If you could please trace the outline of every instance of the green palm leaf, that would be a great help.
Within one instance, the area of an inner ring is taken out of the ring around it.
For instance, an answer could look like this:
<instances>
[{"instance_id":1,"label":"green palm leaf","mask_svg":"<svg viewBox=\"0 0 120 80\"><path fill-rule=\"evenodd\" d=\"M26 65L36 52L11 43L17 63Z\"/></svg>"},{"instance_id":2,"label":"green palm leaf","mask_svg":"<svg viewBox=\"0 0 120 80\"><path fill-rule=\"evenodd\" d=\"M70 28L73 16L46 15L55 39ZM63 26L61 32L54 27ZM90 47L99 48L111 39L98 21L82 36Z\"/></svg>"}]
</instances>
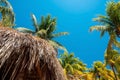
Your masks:
<instances>
[{"instance_id":1,"label":"green palm leaf","mask_svg":"<svg viewBox=\"0 0 120 80\"><path fill-rule=\"evenodd\" d=\"M60 33L52 34L52 38L53 38L61 36L68 35L70 33L66 32L58 32Z\"/></svg>"},{"instance_id":2,"label":"green palm leaf","mask_svg":"<svg viewBox=\"0 0 120 80\"><path fill-rule=\"evenodd\" d=\"M120 42L115 38L117 37L114 37L113 42L113 43L116 47L120 48Z\"/></svg>"},{"instance_id":3,"label":"green palm leaf","mask_svg":"<svg viewBox=\"0 0 120 80\"><path fill-rule=\"evenodd\" d=\"M34 34L35 32L29 29L21 27L19 27L15 29L17 30L24 33L29 33Z\"/></svg>"},{"instance_id":4,"label":"green palm leaf","mask_svg":"<svg viewBox=\"0 0 120 80\"><path fill-rule=\"evenodd\" d=\"M118 55L117 56L117 57L115 61L116 63L116 65L119 65L115 67L119 68L120 66L120 54ZM119 71L120 73L120 68Z\"/></svg>"},{"instance_id":5,"label":"green palm leaf","mask_svg":"<svg viewBox=\"0 0 120 80\"><path fill-rule=\"evenodd\" d=\"M110 27L104 26L100 25L102 26L99 25L94 26L90 27L90 31L97 30L97 31L101 31L101 38L104 34L104 33L110 30Z\"/></svg>"},{"instance_id":6,"label":"green palm leaf","mask_svg":"<svg viewBox=\"0 0 120 80\"><path fill-rule=\"evenodd\" d=\"M37 21L37 20L34 14L31 14L32 19L34 27L35 27L35 31L39 31L39 27Z\"/></svg>"},{"instance_id":7,"label":"green palm leaf","mask_svg":"<svg viewBox=\"0 0 120 80\"><path fill-rule=\"evenodd\" d=\"M76 64L71 65L76 69L80 70L81 69L84 67L80 66L82 65Z\"/></svg>"},{"instance_id":8,"label":"green palm leaf","mask_svg":"<svg viewBox=\"0 0 120 80\"><path fill-rule=\"evenodd\" d=\"M96 30L101 31L107 31L109 28L110 27L102 26L103 25L99 26L101 25L98 25L90 27L90 31Z\"/></svg>"},{"instance_id":9,"label":"green palm leaf","mask_svg":"<svg viewBox=\"0 0 120 80\"><path fill-rule=\"evenodd\" d=\"M8 5L9 9L13 10L12 5L6 0L0 0L5 3L7 7Z\"/></svg>"},{"instance_id":10,"label":"green palm leaf","mask_svg":"<svg viewBox=\"0 0 120 80\"><path fill-rule=\"evenodd\" d=\"M43 39L46 39L47 41L47 31L44 29L42 29L36 32L36 34L37 36Z\"/></svg>"},{"instance_id":11,"label":"green palm leaf","mask_svg":"<svg viewBox=\"0 0 120 80\"><path fill-rule=\"evenodd\" d=\"M69 64L66 64L65 69L69 71L67 72L71 72L69 73L72 74L74 73L73 67Z\"/></svg>"},{"instance_id":12,"label":"green palm leaf","mask_svg":"<svg viewBox=\"0 0 120 80\"><path fill-rule=\"evenodd\" d=\"M53 40L48 40L49 43L55 48L63 50L66 52L68 52L66 48L60 44L60 43Z\"/></svg>"},{"instance_id":13,"label":"green palm leaf","mask_svg":"<svg viewBox=\"0 0 120 80\"><path fill-rule=\"evenodd\" d=\"M51 18L49 24L47 28L48 34L54 32L56 29L56 18Z\"/></svg>"},{"instance_id":14,"label":"green palm leaf","mask_svg":"<svg viewBox=\"0 0 120 80\"><path fill-rule=\"evenodd\" d=\"M1 3L0 6L0 11L2 15L2 24L6 27L13 27L14 25L15 18L12 6L11 5L7 0L1 0L0 3ZM6 4L4 6L1 4Z\"/></svg>"},{"instance_id":15,"label":"green palm leaf","mask_svg":"<svg viewBox=\"0 0 120 80\"><path fill-rule=\"evenodd\" d=\"M99 15L97 18L93 18L93 21L96 21L102 23L104 25L105 24L106 26L106 24L111 26L115 26L114 25L109 17L103 15Z\"/></svg>"}]
</instances>

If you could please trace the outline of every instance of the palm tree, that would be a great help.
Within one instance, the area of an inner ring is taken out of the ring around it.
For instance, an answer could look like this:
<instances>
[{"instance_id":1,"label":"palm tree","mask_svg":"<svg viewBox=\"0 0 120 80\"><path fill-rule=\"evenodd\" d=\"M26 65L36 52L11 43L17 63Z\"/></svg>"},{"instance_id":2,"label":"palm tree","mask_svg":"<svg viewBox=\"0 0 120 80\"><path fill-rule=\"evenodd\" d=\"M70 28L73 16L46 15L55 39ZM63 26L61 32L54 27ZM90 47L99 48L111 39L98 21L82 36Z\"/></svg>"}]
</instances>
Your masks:
<instances>
[{"instance_id":1,"label":"palm tree","mask_svg":"<svg viewBox=\"0 0 120 80\"><path fill-rule=\"evenodd\" d=\"M56 49L61 49L67 52L66 48L63 46L58 42L52 39L60 36L66 35L69 33L67 32L54 33L56 29L56 18L53 18L53 20L49 14L47 17L43 17L42 15L41 21L42 22L38 23L36 18L34 14L32 14L32 18L34 27L35 27L35 31L25 28L21 27L18 27L17 30L25 33L30 33L41 38L46 40Z\"/></svg>"},{"instance_id":2,"label":"palm tree","mask_svg":"<svg viewBox=\"0 0 120 80\"><path fill-rule=\"evenodd\" d=\"M119 27L120 23L120 18L119 14L120 10L119 8L120 6L120 2L117 2L117 3L113 1L111 1L107 3L106 12L107 15L106 16L102 15L100 15L96 18L93 19L93 20L101 23L102 24L100 27L100 25L92 27L91 30L95 30L94 29L101 31L101 36L103 36L105 32L109 32L109 34L116 33L116 34L119 38L120 34L120 25Z\"/></svg>"},{"instance_id":3,"label":"palm tree","mask_svg":"<svg viewBox=\"0 0 120 80\"><path fill-rule=\"evenodd\" d=\"M92 26L90 29L90 31L96 30L101 31L101 38L103 36L105 32L108 32L110 37L107 48L106 53L108 56L106 57L109 57L111 54L113 49L112 46L113 44L117 46L119 46L120 43L116 40L116 36L119 37L120 37L120 25L119 27L120 23L120 15L119 17L120 13L119 15L120 9L119 10L120 4L120 2L117 2L117 3L113 1L111 1L107 3L107 5L106 9L107 15L106 16L100 15L96 18L94 18L94 20L102 24L100 25ZM115 71L113 67L114 67L112 61L111 63L111 59L112 58L107 58L110 59L105 61L109 61L105 63L108 63L110 65L113 70L114 71ZM117 80L117 77L115 73L116 80Z\"/></svg>"},{"instance_id":4,"label":"palm tree","mask_svg":"<svg viewBox=\"0 0 120 80\"><path fill-rule=\"evenodd\" d=\"M6 27L11 27L11 29L14 25L15 17L12 6L11 5L7 0L0 0L0 12L2 16L2 21L1 19L0 25Z\"/></svg>"},{"instance_id":5,"label":"palm tree","mask_svg":"<svg viewBox=\"0 0 120 80\"><path fill-rule=\"evenodd\" d=\"M85 64L82 63L79 59L74 57L74 53L67 54L69 53L65 52L64 53L63 55L62 53L59 59L60 62L64 70L65 74L66 76L67 74L68 79L71 77L75 78L75 76L79 78L80 78L80 74L81 76L86 69L87 69Z\"/></svg>"},{"instance_id":6,"label":"palm tree","mask_svg":"<svg viewBox=\"0 0 120 80\"><path fill-rule=\"evenodd\" d=\"M118 77L120 78L120 67L119 69L120 65L120 53L118 51L114 51L114 55L112 55L112 60L115 67L113 68L115 68L117 73L118 73Z\"/></svg>"},{"instance_id":7,"label":"palm tree","mask_svg":"<svg viewBox=\"0 0 120 80\"><path fill-rule=\"evenodd\" d=\"M102 66L102 62L98 61L94 62L93 66L93 70L90 71L93 72L93 75L95 79L93 80L97 80L98 77L99 79L100 80L101 76L99 71L100 67L101 69L103 65Z\"/></svg>"},{"instance_id":8,"label":"palm tree","mask_svg":"<svg viewBox=\"0 0 120 80\"><path fill-rule=\"evenodd\" d=\"M107 53L105 53L105 57L106 63L107 64L111 63L111 66L113 70L113 71L115 75L117 71L119 75L120 73L120 69L119 71L120 63L119 64L120 59L119 61L120 53L116 50L114 49L113 51L112 49L110 55L107 55ZM116 77L117 77L117 76L116 75Z\"/></svg>"},{"instance_id":9,"label":"palm tree","mask_svg":"<svg viewBox=\"0 0 120 80\"><path fill-rule=\"evenodd\" d=\"M16 31L10 28L0 27L0 80L65 80L63 73L64 75L63 70L55 54L56 54L56 52L52 46L45 40L37 37L35 37L29 34L24 34Z\"/></svg>"},{"instance_id":10,"label":"palm tree","mask_svg":"<svg viewBox=\"0 0 120 80\"><path fill-rule=\"evenodd\" d=\"M95 61L93 65L93 67L94 68L90 69L90 73L94 73L93 74L92 78L93 76L93 80L99 80L97 79L102 80L108 80L106 79L114 80L114 76L112 75L113 73L109 71L111 70L109 70L105 67L105 63L104 65L101 61Z\"/></svg>"}]
</instances>

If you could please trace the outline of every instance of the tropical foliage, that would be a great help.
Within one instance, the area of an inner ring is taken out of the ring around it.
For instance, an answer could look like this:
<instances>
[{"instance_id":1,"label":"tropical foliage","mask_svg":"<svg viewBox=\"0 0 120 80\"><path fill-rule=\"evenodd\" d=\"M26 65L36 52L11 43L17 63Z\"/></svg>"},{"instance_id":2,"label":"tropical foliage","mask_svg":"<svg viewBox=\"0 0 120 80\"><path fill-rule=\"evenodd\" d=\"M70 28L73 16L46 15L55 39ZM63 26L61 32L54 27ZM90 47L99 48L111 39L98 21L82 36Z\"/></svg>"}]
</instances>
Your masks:
<instances>
[{"instance_id":1,"label":"tropical foliage","mask_svg":"<svg viewBox=\"0 0 120 80\"><path fill-rule=\"evenodd\" d=\"M93 20L98 22L102 24L101 25L97 25L90 28L91 31L96 29L97 30L101 31L101 36L103 36L105 32L108 32L110 35L114 33L119 37L120 35L120 25L119 27L120 23L120 16L119 15L120 11L119 6L120 8L120 2L117 2L117 3L113 1L111 1L107 3L106 12L107 15L106 16L102 15L100 15L96 18L93 19Z\"/></svg>"},{"instance_id":2,"label":"tropical foliage","mask_svg":"<svg viewBox=\"0 0 120 80\"><path fill-rule=\"evenodd\" d=\"M88 69L84 63L78 58L74 56L74 53L68 53L66 48L58 42L53 39L55 38L64 35L68 35L68 32L64 32L56 33L56 18L51 18L51 16L49 15L45 17L43 15L41 18L41 23L40 21L39 23L34 14L31 14L32 19L34 28L34 30L28 29L23 27L19 27L15 29L17 30L24 33L30 33L28 34L22 34L16 31L9 28L0 28L1 29L0 50L0 71L1 71L0 75L0 79L7 79L8 77L12 79L15 79L15 77L19 71L24 69L26 68L31 70L34 66L35 67L41 78L41 80L47 80L49 75L49 80L55 80L57 77L57 80L64 80L63 74L66 76L66 79L71 80L119 80L120 78L120 53L118 49L115 48L120 48L120 43L118 39L120 36L120 0L119 2L109 1L111 2L107 2L106 11L106 15L100 15L92 20L96 21L100 23L100 25L91 26L90 31L97 30L101 32L101 38L106 33L110 34L109 35L109 39L107 47L104 55L105 59L104 62L99 61L95 61L92 66L93 67ZM9 27L13 28L15 20L15 18L13 10L11 4L6 0L0 0L0 10L1 16L0 27ZM64 51L63 55L62 52L57 60L56 55L56 53L55 49L57 50L58 48L64 50ZM111 69L107 67L110 65ZM36 36L40 38L32 37ZM62 70L65 72L62 74ZM17 52L21 54L16 54ZM38 67L38 66L42 66L43 67ZM33 36L29 35L32 34ZM47 43L49 42L50 44ZM38 45L41 44L43 45ZM12 59L15 58L14 60ZM12 64L7 64L10 63Z\"/></svg>"},{"instance_id":3,"label":"tropical foliage","mask_svg":"<svg viewBox=\"0 0 120 80\"><path fill-rule=\"evenodd\" d=\"M5 27L11 27L11 29L14 25L15 17L12 6L11 5L7 0L0 0L0 12L2 16L0 23L0 25L3 25Z\"/></svg>"},{"instance_id":4,"label":"tropical foliage","mask_svg":"<svg viewBox=\"0 0 120 80\"><path fill-rule=\"evenodd\" d=\"M17 30L18 30L25 33L30 33L41 38L46 40L56 49L61 49L65 51L66 52L67 52L66 48L63 46L61 46L63 45L58 42L52 39L60 36L66 35L69 33L67 32L63 32L55 33L56 27L56 18L51 18L51 16L49 15L46 17L43 16L41 17L41 21L42 22L38 23L36 18L34 14L32 14L32 19L35 30L33 31L29 29L21 27L18 27Z\"/></svg>"},{"instance_id":5,"label":"tropical foliage","mask_svg":"<svg viewBox=\"0 0 120 80\"><path fill-rule=\"evenodd\" d=\"M93 78L95 80L99 79L100 80L108 80L106 79L114 80L114 76L112 71L111 73L110 70L106 69L105 64L104 65L101 61L97 61L93 63L93 68L89 71L93 73L92 79Z\"/></svg>"},{"instance_id":6,"label":"tropical foliage","mask_svg":"<svg viewBox=\"0 0 120 80\"><path fill-rule=\"evenodd\" d=\"M116 71L118 71L117 69L118 65L116 66L117 65L114 65L118 63L114 61L118 58L114 56L117 55L115 54L119 55L119 52L115 50L114 49L114 45L117 47L119 47L120 43L117 41L116 37L120 37L120 25L119 27L120 23L120 15L119 17L120 13L119 14L120 10L120 2L117 2L117 3L113 1L111 1L107 3L106 11L107 15L105 16L101 15L94 19L96 21L100 23L101 23L101 25L93 26L89 29L91 30L89 31L98 30L101 32L101 36L103 36L105 32L108 32L110 37L108 44L107 49L105 53L105 56L106 66L107 64L111 66L111 68L113 71L115 76L115 80L118 80L117 76Z\"/></svg>"},{"instance_id":7,"label":"tropical foliage","mask_svg":"<svg viewBox=\"0 0 120 80\"><path fill-rule=\"evenodd\" d=\"M80 78L80 75L81 77L83 73L86 69L87 71L86 65L81 62L78 58L74 57L74 53L70 53L70 54L66 52L65 52L62 54L61 55L59 59L60 62L64 70L64 73L67 75L68 79L68 80L72 78L75 79L76 77Z\"/></svg>"}]
</instances>

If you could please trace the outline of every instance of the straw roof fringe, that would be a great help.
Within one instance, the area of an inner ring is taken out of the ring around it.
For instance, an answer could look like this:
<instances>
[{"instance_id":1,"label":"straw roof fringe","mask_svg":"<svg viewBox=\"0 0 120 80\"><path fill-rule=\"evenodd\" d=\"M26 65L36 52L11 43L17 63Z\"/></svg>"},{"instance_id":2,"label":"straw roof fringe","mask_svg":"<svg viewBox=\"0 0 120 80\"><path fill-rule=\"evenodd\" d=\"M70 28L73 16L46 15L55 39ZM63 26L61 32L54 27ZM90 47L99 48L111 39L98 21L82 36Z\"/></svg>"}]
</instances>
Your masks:
<instances>
[{"instance_id":1,"label":"straw roof fringe","mask_svg":"<svg viewBox=\"0 0 120 80\"><path fill-rule=\"evenodd\" d=\"M57 58L56 59L56 54L57 54L53 47L46 41L42 39L35 37L29 34L25 34L21 33L9 28L0 27L0 80L18 80L19 75L22 71L25 77L26 76L27 76L29 72L33 71L37 71L36 72L39 77L39 79L37 80L65 80L64 77L63 70ZM28 73L25 72L27 71ZM24 80L26 79L21 79ZM30 80L32 80L31 78Z\"/></svg>"}]
</instances>

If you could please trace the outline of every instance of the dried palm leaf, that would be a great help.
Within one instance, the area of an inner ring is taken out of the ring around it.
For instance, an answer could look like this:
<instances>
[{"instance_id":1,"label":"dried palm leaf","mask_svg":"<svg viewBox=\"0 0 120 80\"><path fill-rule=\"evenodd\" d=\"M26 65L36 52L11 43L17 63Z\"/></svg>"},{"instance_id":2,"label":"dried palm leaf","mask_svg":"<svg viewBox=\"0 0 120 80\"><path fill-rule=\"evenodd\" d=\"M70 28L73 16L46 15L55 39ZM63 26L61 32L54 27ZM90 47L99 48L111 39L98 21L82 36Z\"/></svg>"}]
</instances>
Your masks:
<instances>
[{"instance_id":1,"label":"dried palm leaf","mask_svg":"<svg viewBox=\"0 0 120 80\"><path fill-rule=\"evenodd\" d=\"M36 78L38 78L37 80L64 80L63 70L56 56L56 52L52 46L46 41L42 39L35 37L29 34L25 34L21 33L9 28L0 27L0 80L19 80L21 78L23 80L29 80L30 77L30 80L36 80L35 78L30 76L31 74L37 76Z\"/></svg>"}]
</instances>

